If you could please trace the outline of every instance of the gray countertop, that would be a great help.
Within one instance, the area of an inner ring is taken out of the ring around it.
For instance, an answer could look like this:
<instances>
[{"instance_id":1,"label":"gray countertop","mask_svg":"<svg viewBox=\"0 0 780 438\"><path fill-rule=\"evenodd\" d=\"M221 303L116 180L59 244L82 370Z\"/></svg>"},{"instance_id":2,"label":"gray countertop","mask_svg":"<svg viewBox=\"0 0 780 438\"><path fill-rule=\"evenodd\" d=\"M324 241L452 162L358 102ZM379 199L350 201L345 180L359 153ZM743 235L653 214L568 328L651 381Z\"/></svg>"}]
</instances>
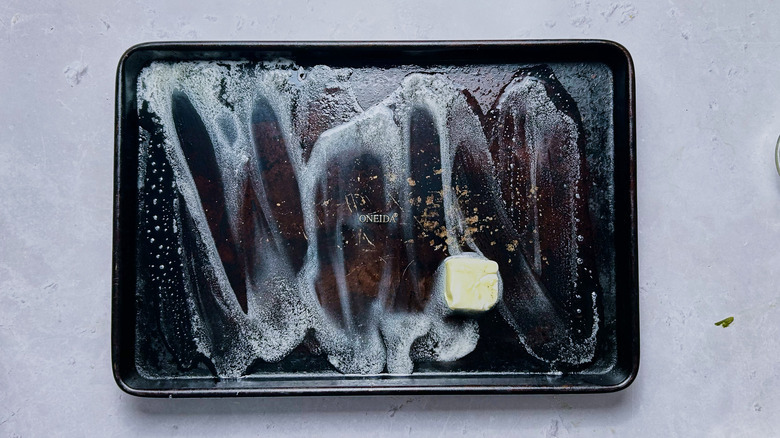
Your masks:
<instances>
[{"instance_id":1,"label":"gray countertop","mask_svg":"<svg viewBox=\"0 0 780 438\"><path fill-rule=\"evenodd\" d=\"M168 436L278 435L475 436L775 436L780 434L780 345L777 277L780 260L780 182L773 161L774 144L780 132L780 6L769 1L711 2L704 6L683 2L620 2L602 1L530 2L496 1L474 6L465 2L396 1L373 4L348 0L337 5L311 1L262 2L224 1L215 6L200 2L70 2L11 0L0 5L0 436ZM286 40L515 39L519 38L600 38L618 41L631 51L636 66L641 343L640 376L628 389L615 394L560 396L448 396L177 400L138 399L121 392L113 381L110 364L110 311L114 80L118 58L130 45L151 40ZM713 325L729 315L735 320L728 328Z\"/></svg>"}]
</instances>

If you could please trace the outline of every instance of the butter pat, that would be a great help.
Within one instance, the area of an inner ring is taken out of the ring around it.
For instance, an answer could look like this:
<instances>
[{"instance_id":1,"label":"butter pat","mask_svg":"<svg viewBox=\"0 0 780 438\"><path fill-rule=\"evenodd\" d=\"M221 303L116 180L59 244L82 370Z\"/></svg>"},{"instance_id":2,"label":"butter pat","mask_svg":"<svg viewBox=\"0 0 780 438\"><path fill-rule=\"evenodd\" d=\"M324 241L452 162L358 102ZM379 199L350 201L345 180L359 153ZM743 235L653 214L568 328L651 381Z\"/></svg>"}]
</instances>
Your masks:
<instances>
[{"instance_id":1,"label":"butter pat","mask_svg":"<svg viewBox=\"0 0 780 438\"><path fill-rule=\"evenodd\" d=\"M498 264L494 261L477 256L468 256L462 255L449 258L445 260L445 298L447 306L452 310L475 311L486 311L493 307L498 300L499 290Z\"/></svg>"}]
</instances>

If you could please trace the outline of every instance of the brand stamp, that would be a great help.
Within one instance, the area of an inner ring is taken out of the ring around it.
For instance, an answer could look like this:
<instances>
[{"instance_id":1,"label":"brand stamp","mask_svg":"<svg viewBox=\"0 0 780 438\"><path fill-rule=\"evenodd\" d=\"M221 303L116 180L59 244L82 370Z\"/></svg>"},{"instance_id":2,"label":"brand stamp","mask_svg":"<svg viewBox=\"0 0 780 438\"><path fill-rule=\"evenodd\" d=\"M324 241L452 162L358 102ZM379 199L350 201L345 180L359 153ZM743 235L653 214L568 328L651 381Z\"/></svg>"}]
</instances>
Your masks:
<instances>
[{"instance_id":1,"label":"brand stamp","mask_svg":"<svg viewBox=\"0 0 780 438\"><path fill-rule=\"evenodd\" d=\"M360 223L396 223L398 218L398 213L393 213L392 215L375 213L369 214L360 214L358 218Z\"/></svg>"}]
</instances>

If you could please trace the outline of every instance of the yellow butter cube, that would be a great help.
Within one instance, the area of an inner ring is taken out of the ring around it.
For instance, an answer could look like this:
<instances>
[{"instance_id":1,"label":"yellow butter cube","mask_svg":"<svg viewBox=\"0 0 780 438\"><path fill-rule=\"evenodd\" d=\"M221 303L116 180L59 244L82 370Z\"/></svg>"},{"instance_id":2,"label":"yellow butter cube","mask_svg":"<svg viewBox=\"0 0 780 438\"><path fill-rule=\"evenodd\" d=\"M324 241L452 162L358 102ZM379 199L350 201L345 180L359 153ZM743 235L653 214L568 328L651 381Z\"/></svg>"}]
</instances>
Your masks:
<instances>
[{"instance_id":1,"label":"yellow butter cube","mask_svg":"<svg viewBox=\"0 0 780 438\"><path fill-rule=\"evenodd\" d=\"M447 306L452 310L475 311L486 311L493 307L497 301L499 293L498 278L498 264L494 261L476 256L457 256L448 258L445 262L445 298Z\"/></svg>"}]
</instances>

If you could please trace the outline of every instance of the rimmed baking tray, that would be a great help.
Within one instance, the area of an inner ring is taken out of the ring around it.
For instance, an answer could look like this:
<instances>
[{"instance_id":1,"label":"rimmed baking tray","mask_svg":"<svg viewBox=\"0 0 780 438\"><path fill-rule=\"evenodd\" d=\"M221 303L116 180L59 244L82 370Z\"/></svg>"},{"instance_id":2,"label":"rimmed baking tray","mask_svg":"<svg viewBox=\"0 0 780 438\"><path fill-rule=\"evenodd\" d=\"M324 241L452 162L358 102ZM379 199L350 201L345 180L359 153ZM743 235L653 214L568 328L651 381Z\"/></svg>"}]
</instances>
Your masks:
<instances>
[{"instance_id":1,"label":"rimmed baking tray","mask_svg":"<svg viewBox=\"0 0 780 438\"><path fill-rule=\"evenodd\" d=\"M606 392L626 388L637 374L639 356L635 162L634 79L631 57L623 47L610 41L567 41L255 43L150 43L132 47L122 56L117 72L112 327L112 361L116 381L123 390L140 396L225 396L320 394ZM465 259L466 270L497 267L483 277L459 276L460 290L485 292L481 303L465 309L449 302L448 260Z\"/></svg>"}]
</instances>

